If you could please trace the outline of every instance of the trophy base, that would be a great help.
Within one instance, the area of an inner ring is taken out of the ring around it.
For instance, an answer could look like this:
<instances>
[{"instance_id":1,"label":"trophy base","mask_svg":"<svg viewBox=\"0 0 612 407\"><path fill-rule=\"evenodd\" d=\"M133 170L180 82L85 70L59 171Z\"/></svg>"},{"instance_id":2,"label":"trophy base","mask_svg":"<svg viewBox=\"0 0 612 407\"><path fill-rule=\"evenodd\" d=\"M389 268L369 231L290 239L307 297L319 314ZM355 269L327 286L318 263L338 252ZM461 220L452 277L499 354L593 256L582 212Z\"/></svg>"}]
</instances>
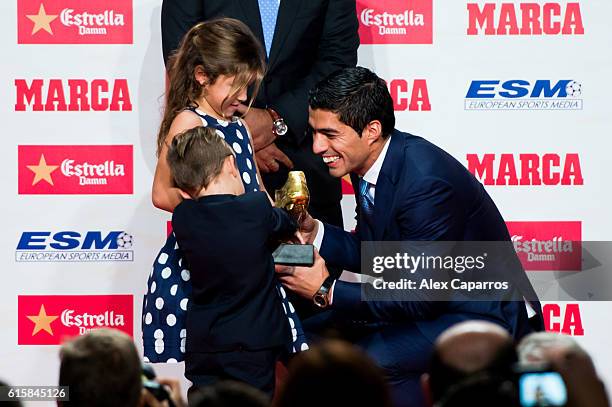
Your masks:
<instances>
[{"instance_id":1,"label":"trophy base","mask_svg":"<svg viewBox=\"0 0 612 407\"><path fill-rule=\"evenodd\" d=\"M309 267L314 264L314 246L309 244L280 244L277 249L273 252L274 264L292 266L302 266Z\"/></svg>"}]
</instances>

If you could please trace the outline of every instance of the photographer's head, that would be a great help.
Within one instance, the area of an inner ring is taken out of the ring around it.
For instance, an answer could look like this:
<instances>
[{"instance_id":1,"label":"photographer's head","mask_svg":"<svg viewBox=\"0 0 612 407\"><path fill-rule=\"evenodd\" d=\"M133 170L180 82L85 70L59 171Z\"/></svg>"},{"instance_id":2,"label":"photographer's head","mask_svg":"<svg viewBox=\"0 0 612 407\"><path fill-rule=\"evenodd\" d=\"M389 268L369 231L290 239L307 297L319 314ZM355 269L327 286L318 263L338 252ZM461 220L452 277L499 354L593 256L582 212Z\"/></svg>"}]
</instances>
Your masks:
<instances>
[{"instance_id":1,"label":"photographer's head","mask_svg":"<svg viewBox=\"0 0 612 407\"><path fill-rule=\"evenodd\" d=\"M318 406L322 407L351 406L369 406L386 407L391 406L389 391L382 372L364 352L348 343L338 340L327 340L316 345L306 352L299 353L290 363L288 377L275 399L273 407L305 407Z\"/></svg>"},{"instance_id":2,"label":"photographer's head","mask_svg":"<svg viewBox=\"0 0 612 407\"><path fill-rule=\"evenodd\" d=\"M119 331L104 328L94 330L84 335L65 343L60 350L60 359L59 386L69 386L69 401L57 404L68 406L84 406L91 407L138 406L142 392L141 363L135 345L129 336Z\"/></svg>"},{"instance_id":3,"label":"photographer's head","mask_svg":"<svg viewBox=\"0 0 612 407\"><path fill-rule=\"evenodd\" d=\"M311 90L309 98L309 124L313 131L313 152L322 156L332 176L341 177L351 172L362 175L371 167L382 149L386 140L394 130L395 122L393 102L384 80L368 69L361 67L351 67L337 71L320 82Z\"/></svg>"},{"instance_id":4,"label":"photographer's head","mask_svg":"<svg viewBox=\"0 0 612 407\"><path fill-rule=\"evenodd\" d=\"M508 332L498 325L484 321L468 321L454 325L442 333L436 341L428 374L423 375L422 382L424 392L431 405L455 406L462 405L477 405L476 403L486 400L497 400L495 405L499 407L515 403L516 394L511 382L513 366L517 359L512 339Z\"/></svg>"},{"instance_id":5,"label":"photographer's head","mask_svg":"<svg viewBox=\"0 0 612 407\"><path fill-rule=\"evenodd\" d=\"M267 395L258 389L251 386L245 383L231 380L223 380L211 385L199 388L190 393L189 407L270 407L270 401Z\"/></svg>"}]
</instances>

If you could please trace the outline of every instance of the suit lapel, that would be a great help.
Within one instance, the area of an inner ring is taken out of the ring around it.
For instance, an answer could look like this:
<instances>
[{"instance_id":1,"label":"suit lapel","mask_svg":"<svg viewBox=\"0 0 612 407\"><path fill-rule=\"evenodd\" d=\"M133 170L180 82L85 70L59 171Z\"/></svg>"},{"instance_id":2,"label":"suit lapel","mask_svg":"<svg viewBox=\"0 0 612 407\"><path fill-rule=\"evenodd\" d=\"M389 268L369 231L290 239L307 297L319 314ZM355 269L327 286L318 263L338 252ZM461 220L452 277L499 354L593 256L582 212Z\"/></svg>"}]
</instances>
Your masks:
<instances>
[{"instance_id":1,"label":"suit lapel","mask_svg":"<svg viewBox=\"0 0 612 407\"><path fill-rule=\"evenodd\" d=\"M243 21L247 24L252 31L254 35L258 38L263 47L265 48L265 44L264 40L263 31L259 9L258 0L238 0L238 2L242 8L244 17Z\"/></svg>"},{"instance_id":2,"label":"suit lapel","mask_svg":"<svg viewBox=\"0 0 612 407\"><path fill-rule=\"evenodd\" d=\"M280 3L273 40L270 51L269 60L268 71L272 70L282 49L285 40L291 29L297 13L300 8L302 0L281 0Z\"/></svg>"},{"instance_id":3,"label":"suit lapel","mask_svg":"<svg viewBox=\"0 0 612 407\"><path fill-rule=\"evenodd\" d=\"M403 165L404 135L395 130L392 134L389 146L377 182L375 190L375 199L373 219L373 233L375 242L381 240L390 221L391 209L394 202L394 197L396 190L395 186L399 179Z\"/></svg>"}]
</instances>

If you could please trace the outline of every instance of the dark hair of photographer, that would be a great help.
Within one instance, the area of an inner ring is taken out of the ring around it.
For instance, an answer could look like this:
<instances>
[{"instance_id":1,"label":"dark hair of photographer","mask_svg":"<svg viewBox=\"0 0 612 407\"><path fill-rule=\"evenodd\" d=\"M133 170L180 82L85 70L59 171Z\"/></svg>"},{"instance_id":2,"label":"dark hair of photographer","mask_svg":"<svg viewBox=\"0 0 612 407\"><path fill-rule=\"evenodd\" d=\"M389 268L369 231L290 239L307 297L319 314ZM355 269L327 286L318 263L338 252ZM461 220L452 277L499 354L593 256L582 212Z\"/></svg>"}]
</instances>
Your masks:
<instances>
[{"instance_id":1,"label":"dark hair of photographer","mask_svg":"<svg viewBox=\"0 0 612 407\"><path fill-rule=\"evenodd\" d=\"M382 372L367 355L349 343L337 340L329 340L311 348L309 351L301 353L293 359L289 365L289 373L286 381L274 403L274 407L336 407L341 406L362 407L387 407L391 405L388 389Z\"/></svg>"},{"instance_id":2,"label":"dark hair of photographer","mask_svg":"<svg viewBox=\"0 0 612 407\"><path fill-rule=\"evenodd\" d=\"M65 343L60 349L60 361L59 386L69 386L69 401L57 403L62 406L110 407L121 406L130 407L139 405L142 390L141 363L135 346L131 338L120 331L102 328L94 330L84 335Z\"/></svg>"},{"instance_id":3,"label":"dark hair of photographer","mask_svg":"<svg viewBox=\"0 0 612 407\"><path fill-rule=\"evenodd\" d=\"M507 331L498 325L487 321L465 321L452 326L442 333L436 341L430 361L429 371L422 378L423 391L430 405L461 405L457 404L460 400L466 405L473 405L489 396L494 400L501 400L502 396L509 392L508 385L512 385L513 367L518 360L512 339ZM501 401L495 407L505 406Z\"/></svg>"},{"instance_id":4,"label":"dark hair of photographer","mask_svg":"<svg viewBox=\"0 0 612 407\"><path fill-rule=\"evenodd\" d=\"M189 395L189 407L269 407L270 401L266 394L255 388L245 383L227 380L218 382L213 385L199 388Z\"/></svg>"},{"instance_id":5,"label":"dark hair of photographer","mask_svg":"<svg viewBox=\"0 0 612 407\"><path fill-rule=\"evenodd\" d=\"M512 373L504 370L504 371L493 372L485 371L470 374L454 382L454 384L446 388L444 392L438 398L434 405L436 407L461 407L465 406L476 407L516 407L520 405L516 383L513 380Z\"/></svg>"},{"instance_id":6,"label":"dark hair of photographer","mask_svg":"<svg viewBox=\"0 0 612 407\"><path fill-rule=\"evenodd\" d=\"M513 375L512 368L517 361L517 356L512 342L508 341L499 348L486 365L475 371L465 371L450 365L443 360L437 352L433 353L430 363L430 387L432 396L434 401L438 401L447 394L450 390L457 391L464 387L472 386L483 391L495 393L495 386L512 379ZM478 394L477 397L481 397L484 394Z\"/></svg>"}]
</instances>

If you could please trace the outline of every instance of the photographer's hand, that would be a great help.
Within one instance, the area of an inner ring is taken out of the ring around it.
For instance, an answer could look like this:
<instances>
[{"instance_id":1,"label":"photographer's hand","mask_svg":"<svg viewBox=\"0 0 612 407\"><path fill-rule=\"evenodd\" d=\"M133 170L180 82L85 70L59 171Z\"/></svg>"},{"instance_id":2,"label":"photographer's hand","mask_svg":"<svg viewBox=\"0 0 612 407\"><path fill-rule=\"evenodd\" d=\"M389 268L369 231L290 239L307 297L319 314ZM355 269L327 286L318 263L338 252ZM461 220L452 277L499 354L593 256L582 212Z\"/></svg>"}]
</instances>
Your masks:
<instances>
[{"instance_id":1,"label":"photographer's hand","mask_svg":"<svg viewBox=\"0 0 612 407\"><path fill-rule=\"evenodd\" d=\"M169 394L172 401L176 407L187 407L187 403L182 399L180 383L177 379L164 378L157 378L157 382L164 386L169 390ZM166 401L161 402L156 399L150 392L145 389L142 389L141 398L141 407L168 407L169 403Z\"/></svg>"}]
</instances>

